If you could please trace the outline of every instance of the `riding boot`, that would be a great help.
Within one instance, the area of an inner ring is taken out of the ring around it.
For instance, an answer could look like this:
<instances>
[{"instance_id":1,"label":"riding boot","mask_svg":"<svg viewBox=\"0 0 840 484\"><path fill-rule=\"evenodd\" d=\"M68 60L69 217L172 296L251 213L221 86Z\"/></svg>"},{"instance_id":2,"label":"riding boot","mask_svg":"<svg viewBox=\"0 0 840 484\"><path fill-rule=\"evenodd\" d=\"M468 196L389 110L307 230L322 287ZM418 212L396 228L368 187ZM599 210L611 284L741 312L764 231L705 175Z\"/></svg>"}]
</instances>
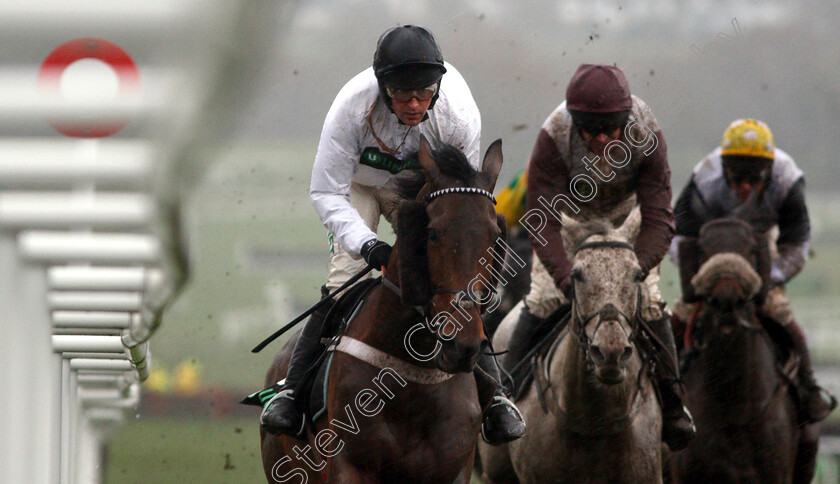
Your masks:
<instances>
[{"instance_id":1,"label":"riding boot","mask_svg":"<svg viewBox=\"0 0 840 484\"><path fill-rule=\"evenodd\" d=\"M513 381L511 382L511 392L515 391L527 369L527 365L521 365L514 373L513 370L521 361L531 348L531 340L542 319L530 313L527 307L523 305L519 318L514 328L508 343L507 352L502 358L501 365L504 370L509 373Z\"/></svg>"},{"instance_id":2,"label":"riding boot","mask_svg":"<svg viewBox=\"0 0 840 484\"><path fill-rule=\"evenodd\" d=\"M486 443L493 445L500 445L520 438L525 434L526 426L523 417L515 405L503 393L499 372L492 354L482 354L477 363L474 373L478 390L479 402L483 411L481 434Z\"/></svg>"},{"instance_id":3,"label":"riding boot","mask_svg":"<svg viewBox=\"0 0 840 484\"><path fill-rule=\"evenodd\" d=\"M677 383L679 379L679 370L676 357L676 347L668 315L664 315L660 319L646 322L653 332L663 345L654 344L657 353L656 358L657 362L655 376L657 386L661 395L663 410L663 440L673 452L685 448L690 440L696 436L696 431L691 414L684 405L677 389Z\"/></svg>"},{"instance_id":4,"label":"riding boot","mask_svg":"<svg viewBox=\"0 0 840 484\"><path fill-rule=\"evenodd\" d=\"M279 392L265 404L260 419L263 428L268 432L276 435L283 434L295 436L302 434L304 423L303 414L296 404L294 392L306 371L315 361L318 357L320 352L319 344L324 321L327 314L334 304L334 300L330 300L313 312L301 330L290 360L286 378L278 383L280 387ZM322 286L322 298L329 292Z\"/></svg>"},{"instance_id":5,"label":"riding boot","mask_svg":"<svg viewBox=\"0 0 840 484\"><path fill-rule=\"evenodd\" d=\"M817 384L813 371L803 330L793 318L785 327L792 338L793 348L799 358L798 384L801 397L800 412L800 420L802 424L820 422L826 418L837 405L837 399Z\"/></svg>"}]
</instances>

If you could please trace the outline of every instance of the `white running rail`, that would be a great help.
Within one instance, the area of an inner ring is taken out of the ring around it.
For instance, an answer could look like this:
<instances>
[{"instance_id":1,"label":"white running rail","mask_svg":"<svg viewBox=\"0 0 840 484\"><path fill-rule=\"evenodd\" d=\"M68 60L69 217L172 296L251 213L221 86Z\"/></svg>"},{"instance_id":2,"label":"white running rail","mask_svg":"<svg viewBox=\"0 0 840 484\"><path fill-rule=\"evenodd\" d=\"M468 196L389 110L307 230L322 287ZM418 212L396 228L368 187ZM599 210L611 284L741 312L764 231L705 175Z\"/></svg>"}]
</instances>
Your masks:
<instances>
[{"instance_id":1,"label":"white running rail","mask_svg":"<svg viewBox=\"0 0 840 484\"><path fill-rule=\"evenodd\" d=\"M0 3L0 44L10 48L0 49L0 393L0 484L96 484L102 482L101 446L127 413L132 413L140 398L140 383L148 377L151 363L150 342L167 306L176 297L188 277L188 264L181 238L179 202L189 182L179 177L202 163L208 140L216 141L234 109L224 83L237 74L237 65L253 65L271 35L276 35L258 0L112 0L15 0ZM40 65L54 48L76 38L102 38L119 46L132 57L140 73L141 89L131 97L54 99L39 90L36 79ZM83 139L64 136L52 129L46 120L75 120L117 115L129 119L124 129L111 137Z\"/></svg>"}]
</instances>

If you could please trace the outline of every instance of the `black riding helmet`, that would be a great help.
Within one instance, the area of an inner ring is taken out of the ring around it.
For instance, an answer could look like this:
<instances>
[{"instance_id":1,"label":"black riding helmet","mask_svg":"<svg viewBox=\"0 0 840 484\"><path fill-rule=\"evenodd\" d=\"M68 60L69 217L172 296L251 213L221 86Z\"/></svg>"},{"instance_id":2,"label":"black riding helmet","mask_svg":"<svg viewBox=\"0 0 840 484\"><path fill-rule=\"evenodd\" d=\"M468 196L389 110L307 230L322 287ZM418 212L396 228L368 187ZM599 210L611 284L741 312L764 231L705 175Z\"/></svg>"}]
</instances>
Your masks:
<instances>
[{"instance_id":1,"label":"black riding helmet","mask_svg":"<svg viewBox=\"0 0 840 484\"><path fill-rule=\"evenodd\" d=\"M405 25L390 29L381 35L377 43L373 64L374 72L378 81L381 96L385 101L387 106L391 109L391 100L385 91L385 85L398 89L419 89L439 82L446 70L440 49L431 32L423 27L411 25ZM439 89L432 99L429 109L433 107L439 95Z\"/></svg>"}]
</instances>

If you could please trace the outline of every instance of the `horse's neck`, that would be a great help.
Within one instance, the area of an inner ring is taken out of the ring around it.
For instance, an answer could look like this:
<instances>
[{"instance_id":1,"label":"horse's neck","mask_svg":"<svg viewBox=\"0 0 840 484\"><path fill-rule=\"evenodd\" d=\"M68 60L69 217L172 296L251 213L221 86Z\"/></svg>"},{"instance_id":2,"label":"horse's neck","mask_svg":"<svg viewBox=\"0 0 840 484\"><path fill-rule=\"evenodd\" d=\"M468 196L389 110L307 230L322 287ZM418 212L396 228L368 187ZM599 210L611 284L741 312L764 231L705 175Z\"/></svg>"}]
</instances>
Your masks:
<instances>
[{"instance_id":1,"label":"horse's neck","mask_svg":"<svg viewBox=\"0 0 840 484\"><path fill-rule=\"evenodd\" d=\"M424 328L412 332L416 325L423 321L417 309L402 303L399 295L383 284L370 293L361 312L357 316L358 321L348 329L347 335L413 365L421 367L435 367L431 361L421 361L410 353L406 341L407 334L411 333L410 345L415 354L430 354L434 351L436 340L434 335ZM388 267L386 272L389 281L399 280L397 269Z\"/></svg>"},{"instance_id":2,"label":"horse's neck","mask_svg":"<svg viewBox=\"0 0 840 484\"><path fill-rule=\"evenodd\" d=\"M778 382L776 372L776 358L768 339L758 331L739 330L734 334L730 334L726 338L710 340L703 350L697 370L702 372L702 384L708 399L718 404L721 412L727 413L753 410L764 405L775 390Z\"/></svg>"},{"instance_id":3,"label":"horse's neck","mask_svg":"<svg viewBox=\"0 0 840 484\"><path fill-rule=\"evenodd\" d=\"M572 418L600 421L620 418L630 413L634 398L638 390L638 378L641 361L637 354L633 355L628 363L626 379L621 383L614 385L606 385L599 382L587 366L584 351L573 336L569 335L562 342L551 363L551 385L555 392L560 410Z\"/></svg>"}]
</instances>

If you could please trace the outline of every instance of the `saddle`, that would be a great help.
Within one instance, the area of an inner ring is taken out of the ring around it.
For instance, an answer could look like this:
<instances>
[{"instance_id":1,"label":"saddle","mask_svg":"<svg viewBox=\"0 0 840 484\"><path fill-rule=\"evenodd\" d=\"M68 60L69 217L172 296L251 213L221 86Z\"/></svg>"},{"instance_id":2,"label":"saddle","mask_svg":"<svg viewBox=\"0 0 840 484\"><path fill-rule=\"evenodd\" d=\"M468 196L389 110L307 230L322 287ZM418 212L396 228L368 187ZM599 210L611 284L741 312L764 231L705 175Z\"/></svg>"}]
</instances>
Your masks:
<instances>
[{"instance_id":1,"label":"saddle","mask_svg":"<svg viewBox=\"0 0 840 484\"><path fill-rule=\"evenodd\" d=\"M332 352L326 349L341 336L369 292L375 287L381 283L381 277L361 281L348 288L337 300L326 316L321 333L320 356L312 366L306 370L298 386L295 390L296 404L303 411L310 432L314 429L314 422L326 409L326 390L328 382L329 368L332 362Z\"/></svg>"},{"instance_id":2,"label":"saddle","mask_svg":"<svg viewBox=\"0 0 840 484\"><path fill-rule=\"evenodd\" d=\"M346 289L333 304L326 316L321 331L321 355L311 367L306 369L299 385L295 388L296 404L304 413L309 430L314 429L313 422L326 410L326 390L328 382L329 368L332 361L332 352L326 351L330 344L342 334L369 292L381 282L381 277L360 281ZM276 384L268 388L250 395L239 403L250 405L261 406L280 390L280 385Z\"/></svg>"}]
</instances>

